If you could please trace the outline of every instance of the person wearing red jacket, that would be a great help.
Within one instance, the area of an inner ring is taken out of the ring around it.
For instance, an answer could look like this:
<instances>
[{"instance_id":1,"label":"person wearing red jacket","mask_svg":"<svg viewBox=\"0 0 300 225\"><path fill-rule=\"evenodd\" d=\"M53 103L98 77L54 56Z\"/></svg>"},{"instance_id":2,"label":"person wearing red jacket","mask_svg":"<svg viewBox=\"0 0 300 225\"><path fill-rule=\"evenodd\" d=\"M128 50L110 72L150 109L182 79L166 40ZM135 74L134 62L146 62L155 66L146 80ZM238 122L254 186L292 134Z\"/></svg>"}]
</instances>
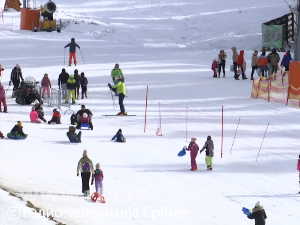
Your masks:
<instances>
[{"instance_id":1,"label":"person wearing red jacket","mask_svg":"<svg viewBox=\"0 0 300 225\"><path fill-rule=\"evenodd\" d=\"M1 63L0 65L0 83L1 85L2 72L3 71L5 70L3 69Z\"/></svg>"},{"instance_id":2,"label":"person wearing red jacket","mask_svg":"<svg viewBox=\"0 0 300 225\"><path fill-rule=\"evenodd\" d=\"M1 111L2 113L1 106L2 103L4 107L4 111L3 112L6 113L7 113L7 109L6 98L4 87L0 84L0 113Z\"/></svg>"},{"instance_id":3,"label":"person wearing red jacket","mask_svg":"<svg viewBox=\"0 0 300 225\"><path fill-rule=\"evenodd\" d=\"M245 75L245 72L243 68L244 56L244 50L241 50L240 52L240 56L239 54L237 64L240 69L241 69L242 77L243 81L245 79L247 79Z\"/></svg>"},{"instance_id":4,"label":"person wearing red jacket","mask_svg":"<svg viewBox=\"0 0 300 225\"><path fill-rule=\"evenodd\" d=\"M61 120L61 114L56 110L58 109L54 109L53 111L53 115L50 121L48 121L48 124L54 123L55 124L61 124L60 118Z\"/></svg>"},{"instance_id":5,"label":"person wearing red jacket","mask_svg":"<svg viewBox=\"0 0 300 225\"><path fill-rule=\"evenodd\" d=\"M47 95L49 99L50 97L50 88L52 87L51 84L49 77L48 79L48 75L49 74L45 73L43 78L41 82L42 90L42 98L44 98L45 91L47 91Z\"/></svg>"},{"instance_id":6,"label":"person wearing red jacket","mask_svg":"<svg viewBox=\"0 0 300 225\"><path fill-rule=\"evenodd\" d=\"M191 138L191 141L187 149L185 150L190 151L191 163L191 169L189 170L193 171L197 170L196 158L198 153L199 147L196 142L197 139L195 138Z\"/></svg>"},{"instance_id":7,"label":"person wearing red jacket","mask_svg":"<svg viewBox=\"0 0 300 225\"><path fill-rule=\"evenodd\" d=\"M300 156L299 154L298 164L297 165L297 169L299 172L299 187L300 185ZM300 190L299 193L300 195Z\"/></svg>"}]
</instances>

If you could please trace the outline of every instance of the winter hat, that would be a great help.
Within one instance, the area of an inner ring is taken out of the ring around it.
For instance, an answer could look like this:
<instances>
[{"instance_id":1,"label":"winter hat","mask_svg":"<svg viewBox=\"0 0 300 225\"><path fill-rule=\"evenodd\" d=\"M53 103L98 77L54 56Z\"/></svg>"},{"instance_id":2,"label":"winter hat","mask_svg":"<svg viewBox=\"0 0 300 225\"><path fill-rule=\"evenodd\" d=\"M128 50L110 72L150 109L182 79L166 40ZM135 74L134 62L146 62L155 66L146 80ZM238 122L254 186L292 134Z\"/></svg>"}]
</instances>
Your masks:
<instances>
[{"instance_id":1,"label":"winter hat","mask_svg":"<svg viewBox=\"0 0 300 225\"><path fill-rule=\"evenodd\" d=\"M119 134L121 132L122 134L122 129L119 129L118 132Z\"/></svg>"},{"instance_id":2,"label":"winter hat","mask_svg":"<svg viewBox=\"0 0 300 225\"><path fill-rule=\"evenodd\" d=\"M81 72L81 76L84 76L85 75L84 72Z\"/></svg>"},{"instance_id":3,"label":"winter hat","mask_svg":"<svg viewBox=\"0 0 300 225\"><path fill-rule=\"evenodd\" d=\"M69 76L70 78L74 78L74 74L70 74Z\"/></svg>"},{"instance_id":4,"label":"winter hat","mask_svg":"<svg viewBox=\"0 0 300 225\"><path fill-rule=\"evenodd\" d=\"M260 201L258 201L255 205L255 207L260 207Z\"/></svg>"},{"instance_id":5,"label":"winter hat","mask_svg":"<svg viewBox=\"0 0 300 225\"><path fill-rule=\"evenodd\" d=\"M217 58L214 58L213 61L217 61Z\"/></svg>"},{"instance_id":6,"label":"winter hat","mask_svg":"<svg viewBox=\"0 0 300 225\"><path fill-rule=\"evenodd\" d=\"M96 169L100 169L100 164L98 162L96 165Z\"/></svg>"},{"instance_id":7,"label":"winter hat","mask_svg":"<svg viewBox=\"0 0 300 225\"><path fill-rule=\"evenodd\" d=\"M87 157L88 156L87 151L88 150L84 150L83 153L83 157Z\"/></svg>"},{"instance_id":8,"label":"winter hat","mask_svg":"<svg viewBox=\"0 0 300 225\"><path fill-rule=\"evenodd\" d=\"M64 69L63 67L62 72L65 72L65 68Z\"/></svg>"},{"instance_id":9,"label":"winter hat","mask_svg":"<svg viewBox=\"0 0 300 225\"><path fill-rule=\"evenodd\" d=\"M75 38L71 38L71 42L75 42Z\"/></svg>"},{"instance_id":10,"label":"winter hat","mask_svg":"<svg viewBox=\"0 0 300 225\"><path fill-rule=\"evenodd\" d=\"M46 73L45 72L44 76L48 77L48 74Z\"/></svg>"},{"instance_id":11,"label":"winter hat","mask_svg":"<svg viewBox=\"0 0 300 225\"><path fill-rule=\"evenodd\" d=\"M207 140L211 140L211 136L209 136L208 135Z\"/></svg>"},{"instance_id":12,"label":"winter hat","mask_svg":"<svg viewBox=\"0 0 300 225\"><path fill-rule=\"evenodd\" d=\"M54 110L53 108L53 112L56 112L57 111L56 107Z\"/></svg>"},{"instance_id":13,"label":"winter hat","mask_svg":"<svg viewBox=\"0 0 300 225\"><path fill-rule=\"evenodd\" d=\"M20 121L18 121L17 125L20 126L22 126L22 122Z\"/></svg>"},{"instance_id":14,"label":"winter hat","mask_svg":"<svg viewBox=\"0 0 300 225\"><path fill-rule=\"evenodd\" d=\"M75 74L78 74L78 70L76 68L74 71Z\"/></svg>"},{"instance_id":15,"label":"winter hat","mask_svg":"<svg viewBox=\"0 0 300 225\"><path fill-rule=\"evenodd\" d=\"M88 116L88 114L87 113L83 113L83 118L87 118Z\"/></svg>"},{"instance_id":16,"label":"winter hat","mask_svg":"<svg viewBox=\"0 0 300 225\"><path fill-rule=\"evenodd\" d=\"M192 136L191 141L196 141L197 140L194 136L193 138Z\"/></svg>"},{"instance_id":17,"label":"winter hat","mask_svg":"<svg viewBox=\"0 0 300 225\"><path fill-rule=\"evenodd\" d=\"M15 65L17 66L15 67L20 68L20 64L19 63Z\"/></svg>"},{"instance_id":18,"label":"winter hat","mask_svg":"<svg viewBox=\"0 0 300 225\"><path fill-rule=\"evenodd\" d=\"M116 62L115 67L120 65L117 63Z\"/></svg>"}]
</instances>

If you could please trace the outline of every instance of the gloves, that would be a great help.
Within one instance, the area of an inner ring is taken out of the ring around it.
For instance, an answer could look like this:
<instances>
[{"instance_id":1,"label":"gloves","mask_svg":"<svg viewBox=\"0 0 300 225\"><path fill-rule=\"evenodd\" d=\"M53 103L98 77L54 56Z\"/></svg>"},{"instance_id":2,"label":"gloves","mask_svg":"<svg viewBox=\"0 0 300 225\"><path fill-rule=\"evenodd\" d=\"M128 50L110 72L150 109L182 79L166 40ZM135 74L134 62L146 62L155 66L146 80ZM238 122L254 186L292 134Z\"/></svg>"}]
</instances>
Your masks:
<instances>
[{"instance_id":1,"label":"gloves","mask_svg":"<svg viewBox=\"0 0 300 225\"><path fill-rule=\"evenodd\" d=\"M203 150L201 150L200 153L201 154Z\"/></svg>"},{"instance_id":2,"label":"gloves","mask_svg":"<svg viewBox=\"0 0 300 225\"><path fill-rule=\"evenodd\" d=\"M79 176L79 174L76 175Z\"/></svg>"},{"instance_id":3,"label":"gloves","mask_svg":"<svg viewBox=\"0 0 300 225\"><path fill-rule=\"evenodd\" d=\"M66 47L67 46L63 47L66 48Z\"/></svg>"},{"instance_id":4,"label":"gloves","mask_svg":"<svg viewBox=\"0 0 300 225\"><path fill-rule=\"evenodd\" d=\"M110 83L108 83L108 86L111 90L112 88L112 87Z\"/></svg>"},{"instance_id":5,"label":"gloves","mask_svg":"<svg viewBox=\"0 0 300 225\"><path fill-rule=\"evenodd\" d=\"M187 146L182 147L186 150L187 148Z\"/></svg>"},{"instance_id":6,"label":"gloves","mask_svg":"<svg viewBox=\"0 0 300 225\"><path fill-rule=\"evenodd\" d=\"M9 81L9 86L11 86L11 81Z\"/></svg>"}]
</instances>

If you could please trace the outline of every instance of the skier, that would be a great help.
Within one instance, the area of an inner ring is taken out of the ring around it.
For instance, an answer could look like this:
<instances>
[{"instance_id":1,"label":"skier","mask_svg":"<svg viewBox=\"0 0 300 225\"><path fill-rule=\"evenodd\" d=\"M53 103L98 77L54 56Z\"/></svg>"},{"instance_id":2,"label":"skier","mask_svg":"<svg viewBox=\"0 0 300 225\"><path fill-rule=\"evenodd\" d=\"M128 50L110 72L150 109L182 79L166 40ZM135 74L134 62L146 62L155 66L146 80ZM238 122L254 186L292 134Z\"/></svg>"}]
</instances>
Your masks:
<instances>
[{"instance_id":1,"label":"skier","mask_svg":"<svg viewBox=\"0 0 300 225\"><path fill-rule=\"evenodd\" d=\"M79 129L81 125L81 118L85 112L86 114L87 112L87 114L89 118L89 125L91 129L92 130L93 130L92 117L93 116L92 112L88 109L85 108L85 105L81 105L81 110L80 110L76 113L77 119L78 124L76 128Z\"/></svg>"},{"instance_id":2,"label":"skier","mask_svg":"<svg viewBox=\"0 0 300 225\"><path fill-rule=\"evenodd\" d=\"M122 131L120 128L118 131L111 140L111 141L122 142L126 142L126 138L123 136Z\"/></svg>"},{"instance_id":3,"label":"skier","mask_svg":"<svg viewBox=\"0 0 300 225\"><path fill-rule=\"evenodd\" d=\"M252 210L252 214L247 217L250 219L255 219L255 225L264 225L266 224L265 222L265 218L266 220L267 216L264 209L263 210L263 206L260 206L260 202L258 201L255 205L255 206Z\"/></svg>"},{"instance_id":4,"label":"skier","mask_svg":"<svg viewBox=\"0 0 300 225\"><path fill-rule=\"evenodd\" d=\"M49 74L45 73L43 78L41 82L42 90L42 98L44 98L44 95L47 90L47 95L49 99L50 97L50 88L52 87L51 84L49 77L48 79L48 75Z\"/></svg>"},{"instance_id":5,"label":"skier","mask_svg":"<svg viewBox=\"0 0 300 225\"><path fill-rule=\"evenodd\" d=\"M127 115L126 111L125 113L125 108L123 103L126 93L126 88L122 78L120 77L119 77L115 79L119 82L113 86L111 86L110 82L108 85L110 89L115 88L117 88L117 94L119 97L120 112L116 115Z\"/></svg>"},{"instance_id":6,"label":"skier","mask_svg":"<svg viewBox=\"0 0 300 225\"><path fill-rule=\"evenodd\" d=\"M32 109L30 115L30 119L32 123L41 123L40 119L39 121L39 116L37 110L36 112L35 107L32 107Z\"/></svg>"},{"instance_id":7,"label":"skier","mask_svg":"<svg viewBox=\"0 0 300 225\"><path fill-rule=\"evenodd\" d=\"M28 135L27 133L26 135L23 131L23 129L22 122L20 121L18 121L16 125L13 128L9 134L11 135L9 136L16 137L25 137L25 139Z\"/></svg>"},{"instance_id":8,"label":"skier","mask_svg":"<svg viewBox=\"0 0 300 225\"><path fill-rule=\"evenodd\" d=\"M48 124L61 124L61 115L57 109L54 109L53 111L53 115L50 121L48 121Z\"/></svg>"},{"instance_id":9,"label":"skier","mask_svg":"<svg viewBox=\"0 0 300 225\"><path fill-rule=\"evenodd\" d=\"M297 165L297 169L299 172L299 187L300 185L300 156L299 154L298 164ZM300 195L300 190L299 193Z\"/></svg>"},{"instance_id":10,"label":"skier","mask_svg":"<svg viewBox=\"0 0 300 225\"><path fill-rule=\"evenodd\" d=\"M0 66L0 85L1 83L2 75L2 71L4 71L4 68L3 70L1 63Z\"/></svg>"},{"instance_id":11,"label":"skier","mask_svg":"<svg viewBox=\"0 0 300 225\"><path fill-rule=\"evenodd\" d=\"M266 54L266 53L264 50L260 56L259 56L258 60L258 64L260 71L260 76L261 74L263 78L264 76L267 77L267 70L268 60Z\"/></svg>"},{"instance_id":12,"label":"skier","mask_svg":"<svg viewBox=\"0 0 300 225\"><path fill-rule=\"evenodd\" d=\"M251 80L255 79L253 78L254 72L257 68L258 70L258 52L256 49L253 54L252 58L251 67L252 65Z\"/></svg>"},{"instance_id":13,"label":"skier","mask_svg":"<svg viewBox=\"0 0 300 225\"><path fill-rule=\"evenodd\" d=\"M239 75L237 75L237 62L239 55L237 52L237 51L236 47L233 47L231 48L233 53L232 57L234 68L234 77L236 80L240 80L238 79Z\"/></svg>"},{"instance_id":14,"label":"skier","mask_svg":"<svg viewBox=\"0 0 300 225\"><path fill-rule=\"evenodd\" d=\"M190 151L191 165L191 169L189 170L193 171L197 170L197 166L196 159L198 153L199 147L196 142L197 139L195 138L191 138L191 142L189 144L188 148L185 150Z\"/></svg>"},{"instance_id":15,"label":"skier","mask_svg":"<svg viewBox=\"0 0 300 225\"><path fill-rule=\"evenodd\" d=\"M289 71L290 60L291 61L293 61L292 57L290 53L290 50L288 50L284 56L281 62L281 67L285 66L283 67L285 67L285 71Z\"/></svg>"},{"instance_id":16,"label":"skier","mask_svg":"<svg viewBox=\"0 0 300 225\"><path fill-rule=\"evenodd\" d=\"M7 109L6 98L4 87L0 84L0 112L2 112L2 111L1 107L2 103L4 107L4 111L3 112L6 113L7 113Z\"/></svg>"},{"instance_id":17,"label":"skier","mask_svg":"<svg viewBox=\"0 0 300 225\"><path fill-rule=\"evenodd\" d=\"M42 105L40 103L36 103L34 107L35 107L35 109L38 113L40 119L46 123L47 122L45 118L44 117L44 113Z\"/></svg>"},{"instance_id":18,"label":"skier","mask_svg":"<svg viewBox=\"0 0 300 225\"><path fill-rule=\"evenodd\" d=\"M69 74L65 71L65 68L63 68L61 74L59 75L58 82L59 89L62 89L62 98L65 99L66 99L67 93L67 82L69 78Z\"/></svg>"},{"instance_id":19,"label":"skier","mask_svg":"<svg viewBox=\"0 0 300 225\"><path fill-rule=\"evenodd\" d=\"M82 98L80 99L84 99L84 95L86 99L87 97L87 89L88 81L86 77L85 76L84 72L81 73L81 78L80 83L81 81L82 94Z\"/></svg>"},{"instance_id":20,"label":"skier","mask_svg":"<svg viewBox=\"0 0 300 225\"><path fill-rule=\"evenodd\" d=\"M74 76L72 73L69 77L69 79L67 81L67 85L68 93L66 98L65 103L68 103L71 93L72 95L72 104L75 104L75 100L76 98L75 94L76 84L76 79L75 81Z\"/></svg>"},{"instance_id":21,"label":"skier","mask_svg":"<svg viewBox=\"0 0 300 225\"><path fill-rule=\"evenodd\" d=\"M211 136L209 136L208 135L207 140L204 145L202 149L200 151L200 155L204 150L205 148L206 150L206 156L205 161L207 166L207 170L212 170L213 168L213 162L212 162L214 154L214 144L212 138L211 140Z\"/></svg>"},{"instance_id":22,"label":"skier","mask_svg":"<svg viewBox=\"0 0 300 225\"><path fill-rule=\"evenodd\" d=\"M89 180L92 172L94 171L94 168L92 160L88 158L87 150L84 150L83 153L83 157L79 160L77 168L77 176L79 176L79 172L81 172L82 184L82 193L86 196L90 194Z\"/></svg>"},{"instance_id":23,"label":"skier","mask_svg":"<svg viewBox=\"0 0 300 225\"><path fill-rule=\"evenodd\" d=\"M99 196L102 197L103 195L103 179L104 177L103 172L100 168L100 164L98 162L96 165L96 171L95 169L93 176L92 174L92 179L91 184L92 186L95 180L95 188L97 193L101 195Z\"/></svg>"},{"instance_id":24,"label":"skier","mask_svg":"<svg viewBox=\"0 0 300 225\"><path fill-rule=\"evenodd\" d=\"M81 80L81 78L77 69L75 69L74 72L74 77L76 81L75 97L77 100L79 100L79 91Z\"/></svg>"},{"instance_id":25,"label":"skier","mask_svg":"<svg viewBox=\"0 0 300 225\"><path fill-rule=\"evenodd\" d=\"M276 49L275 47L272 51L272 53L268 55L268 60L270 61L271 65L271 73L269 74L277 73L278 68L278 64L280 60L280 56L279 55L276 51Z\"/></svg>"},{"instance_id":26,"label":"skier","mask_svg":"<svg viewBox=\"0 0 300 225\"><path fill-rule=\"evenodd\" d=\"M111 72L111 76L114 84L115 86L118 82L117 78L119 77L123 78L122 79L124 83L124 76L121 69L119 69L119 64L115 64L115 66L113 70ZM117 92L115 94L117 97Z\"/></svg>"},{"instance_id":27,"label":"skier","mask_svg":"<svg viewBox=\"0 0 300 225\"><path fill-rule=\"evenodd\" d=\"M14 87L13 88L12 98L14 98L16 96L16 92L19 87L20 83L20 78L23 82L24 80L22 74L21 67L20 69L20 64L16 64L16 65L13 69L11 73L10 82L11 80L10 84L12 82Z\"/></svg>"},{"instance_id":28,"label":"skier","mask_svg":"<svg viewBox=\"0 0 300 225\"><path fill-rule=\"evenodd\" d=\"M220 52L218 56L218 61L219 69L218 78L220 78L221 68L223 71L223 77L225 77L225 68L226 60L227 56L224 50L220 50Z\"/></svg>"},{"instance_id":29,"label":"skier","mask_svg":"<svg viewBox=\"0 0 300 225\"><path fill-rule=\"evenodd\" d=\"M242 77L243 81L245 79L247 79L245 75L245 72L243 68L244 60L244 50L241 50L240 52L240 56L239 54L237 64L239 68L241 68Z\"/></svg>"},{"instance_id":30,"label":"skier","mask_svg":"<svg viewBox=\"0 0 300 225\"><path fill-rule=\"evenodd\" d=\"M72 62L72 58L73 56L75 66L77 65L76 52L76 48L77 46L80 50L80 46L75 42L75 38L71 38L71 43L67 44L64 48L70 47L69 50L69 65L70 67Z\"/></svg>"},{"instance_id":31,"label":"skier","mask_svg":"<svg viewBox=\"0 0 300 225\"><path fill-rule=\"evenodd\" d=\"M81 131L79 131L77 135L76 130L77 129L73 126L69 126L69 132L66 133L70 141L70 142L75 143L81 143Z\"/></svg>"},{"instance_id":32,"label":"skier","mask_svg":"<svg viewBox=\"0 0 300 225\"><path fill-rule=\"evenodd\" d=\"M212 64L211 69L214 73L213 76L215 79L217 76L216 68L217 70L218 68L218 64L217 59L214 59Z\"/></svg>"}]
</instances>

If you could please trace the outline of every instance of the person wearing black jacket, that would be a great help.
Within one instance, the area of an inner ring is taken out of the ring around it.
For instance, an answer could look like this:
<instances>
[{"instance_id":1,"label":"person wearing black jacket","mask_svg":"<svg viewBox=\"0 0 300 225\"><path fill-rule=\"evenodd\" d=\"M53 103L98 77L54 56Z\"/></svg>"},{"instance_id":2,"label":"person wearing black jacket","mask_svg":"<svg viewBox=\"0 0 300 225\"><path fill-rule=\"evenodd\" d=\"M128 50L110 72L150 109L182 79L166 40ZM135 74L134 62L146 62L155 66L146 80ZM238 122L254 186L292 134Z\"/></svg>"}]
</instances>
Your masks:
<instances>
[{"instance_id":1,"label":"person wearing black jacket","mask_svg":"<svg viewBox=\"0 0 300 225\"><path fill-rule=\"evenodd\" d=\"M44 117L44 113L42 105L40 103L36 103L34 107L35 107L35 109L38 113L40 119L46 123L47 121Z\"/></svg>"},{"instance_id":2,"label":"person wearing black jacket","mask_svg":"<svg viewBox=\"0 0 300 225\"><path fill-rule=\"evenodd\" d=\"M13 69L11 73L10 81L12 82L14 87L13 88L13 92L12 97L16 96L15 95L15 91L19 88L20 82L20 78L23 82L24 80L22 74L21 67L20 69L20 64L16 64L16 65Z\"/></svg>"},{"instance_id":3,"label":"person wearing black jacket","mask_svg":"<svg viewBox=\"0 0 300 225\"><path fill-rule=\"evenodd\" d=\"M71 41L71 43L67 44L64 48L70 47L69 50L69 65L70 67L72 62L72 58L73 56L75 66L77 65L76 52L76 48L77 46L80 50L80 46L75 42L75 38L72 38Z\"/></svg>"},{"instance_id":4,"label":"person wearing black jacket","mask_svg":"<svg viewBox=\"0 0 300 225\"><path fill-rule=\"evenodd\" d=\"M74 76L76 83L75 96L77 99L78 101L79 97L79 92L81 80L81 78L77 69L75 69L74 72Z\"/></svg>"},{"instance_id":5,"label":"person wearing black jacket","mask_svg":"<svg viewBox=\"0 0 300 225\"><path fill-rule=\"evenodd\" d=\"M62 98L65 99L67 95L67 81L69 77L69 75L66 71L65 68L63 68L61 74L59 75L58 82L59 89L62 89Z\"/></svg>"},{"instance_id":6,"label":"person wearing black jacket","mask_svg":"<svg viewBox=\"0 0 300 225\"><path fill-rule=\"evenodd\" d=\"M267 216L264 209L263 210L263 206L260 206L260 202L257 202L255 206L252 210L252 214L247 217L250 219L255 219L255 225L265 225L265 220L267 217Z\"/></svg>"},{"instance_id":7,"label":"person wearing black jacket","mask_svg":"<svg viewBox=\"0 0 300 225\"><path fill-rule=\"evenodd\" d=\"M85 108L85 105L81 105L81 110L80 110L76 113L77 117L77 120L78 124L76 128L79 129L81 125L81 118L83 115L83 113L87 113L89 117L89 125L91 128L91 130L93 130L92 117L93 116L92 112L88 109Z\"/></svg>"},{"instance_id":8,"label":"person wearing black jacket","mask_svg":"<svg viewBox=\"0 0 300 225\"><path fill-rule=\"evenodd\" d=\"M87 99L87 89L88 81L86 77L85 76L85 75L83 71L81 74L81 81L82 95L82 99L84 99L84 94Z\"/></svg>"},{"instance_id":9,"label":"person wearing black jacket","mask_svg":"<svg viewBox=\"0 0 300 225\"><path fill-rule=\"evenodd\" d=\"M23 128L22 123L23 122L19 121L18 122L13 128L10 133L12 136L19 137L17 136L27 137L28 135L23 132Z\"/></svg>"}]
</instances>

